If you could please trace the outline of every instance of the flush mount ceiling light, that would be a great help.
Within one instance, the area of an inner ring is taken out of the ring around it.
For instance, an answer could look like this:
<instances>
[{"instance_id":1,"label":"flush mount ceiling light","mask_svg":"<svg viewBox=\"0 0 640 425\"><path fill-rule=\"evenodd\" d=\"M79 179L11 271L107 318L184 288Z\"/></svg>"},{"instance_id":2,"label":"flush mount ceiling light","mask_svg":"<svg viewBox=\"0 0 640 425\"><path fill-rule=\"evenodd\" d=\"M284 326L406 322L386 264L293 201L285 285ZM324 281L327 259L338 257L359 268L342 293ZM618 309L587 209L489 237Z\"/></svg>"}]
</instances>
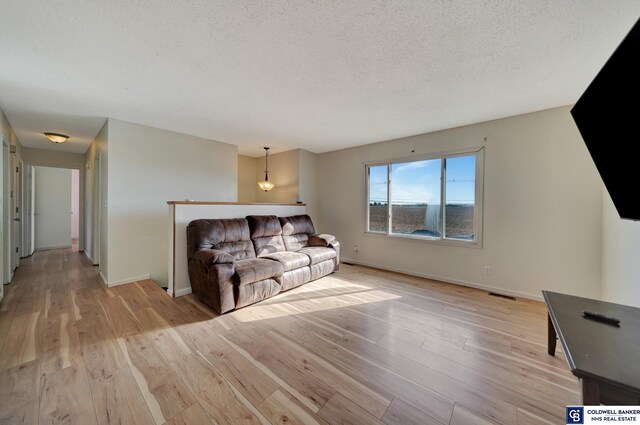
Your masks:
<instances>
[{"instance_id":1,"label":"flush mount ceiling light","mask_svg":"<svg viewBox=\"0 0 640 425\"><path fill-rule=\"evenodd\" d=\"M57 133L55 133L45 132L44 135L51 141L57 144L64 143L69 137L69 136Z\"/></svg>"},{"instance_id":2,"label":"flush mount ceiling light","mask_svg":"<svg viewBox=\"0 0 640 425\"><path fill-rule=\"evenodd\" d=\"M265 179L262 181L257 182L260 188L266 192L267 192L275 187L275 184L269 181L268 176L268 153L269 147L264 147L265 151Z\"/></svg>"}]
</instances>

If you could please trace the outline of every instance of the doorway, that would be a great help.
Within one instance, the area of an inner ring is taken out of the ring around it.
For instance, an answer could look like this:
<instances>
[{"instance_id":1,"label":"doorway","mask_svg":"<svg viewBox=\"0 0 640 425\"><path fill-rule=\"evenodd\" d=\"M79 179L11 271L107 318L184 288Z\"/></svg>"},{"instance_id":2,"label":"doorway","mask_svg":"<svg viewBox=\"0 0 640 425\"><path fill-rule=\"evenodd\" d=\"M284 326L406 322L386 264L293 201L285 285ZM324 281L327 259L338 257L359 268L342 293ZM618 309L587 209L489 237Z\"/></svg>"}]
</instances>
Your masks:
<instances>
[{"instance_id":1,"label":"doorway","mask_svg":"<svg viewBox=\"0 0 640 425\"><path fill-rule=\"evenodd\" d=\"M29 172L33 181L33 205L31 206L33 213L32 239L36 250L41 249L72 248L77 251L78 245L80 224L79 197L80 193L79 170L38 166L34 166Z\"/></svg>"}]
</instances>

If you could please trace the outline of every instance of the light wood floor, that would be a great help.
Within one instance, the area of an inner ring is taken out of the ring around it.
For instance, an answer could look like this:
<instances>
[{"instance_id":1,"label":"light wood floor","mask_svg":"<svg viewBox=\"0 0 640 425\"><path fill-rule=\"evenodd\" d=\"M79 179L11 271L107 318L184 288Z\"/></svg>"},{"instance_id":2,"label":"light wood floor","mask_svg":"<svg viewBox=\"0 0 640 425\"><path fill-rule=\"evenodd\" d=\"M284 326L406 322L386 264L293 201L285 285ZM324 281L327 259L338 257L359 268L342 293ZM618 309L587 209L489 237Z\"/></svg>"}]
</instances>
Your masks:
<instances>
[{"instance_id":1,"label":"light wood floor","mask_svg":"<svg viewBox=\"0 0 640 425\"><path fill-rule=\"evenodd\" d=\"M256 305L217 318L191 295L173 300L150 280L107 289L98 282L95 271L82 254L68 250L40 251L22 263L0 306L0 423L245 424L516 424L563 423L564 405L580 403L579 384L570 374L560 351L554 359L546 354L546 315L543 304L525 300L511 301L487 296L486 292L344 264L339 272Z\"/></svg>"}]
</instances>

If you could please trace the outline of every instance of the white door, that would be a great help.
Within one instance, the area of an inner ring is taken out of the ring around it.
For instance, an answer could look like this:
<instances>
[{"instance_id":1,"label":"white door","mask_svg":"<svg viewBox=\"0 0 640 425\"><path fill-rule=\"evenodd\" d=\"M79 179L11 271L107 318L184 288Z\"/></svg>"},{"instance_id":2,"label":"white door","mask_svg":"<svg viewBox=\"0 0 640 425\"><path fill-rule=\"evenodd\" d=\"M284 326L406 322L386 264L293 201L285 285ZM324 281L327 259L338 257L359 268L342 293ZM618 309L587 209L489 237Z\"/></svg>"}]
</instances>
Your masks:
<instances>
[{"instance_id":1,"label":"white door","mask_svg":"<svg viewBox=\"0 0 640 425\"><path fill-rule=\"evenodd\" d=\"M46 167L35 167L35 249L62 248L71 246L71 174L72 170Z\"/></svg>"},{"instance_id":2,"label":"white door","mask_svg":"<svg viewBox=\"0 0 640 425\"><path fill-rule=\"evenodd\" d=\"M4 195L4 172L5 174L4 159L5 153L4 140L0 137L2 144L0 147L0 207L3 209L0 212L0 299L4 296L3 289L4 283L7 282L4 271L4 250L5 246L4 237L5 234L4 229L4 207L6 198Z\"/></svg>"},{"instance_id":3,"label":"white door","mask_svg":"<svg viewBox=\"0 0 640 425\"><path fill-rule=\"evenodd\" d=\"M79 201L80 197L80 171L76 169L71 169L72 177L72 192L71 215L71 235L73 240L78 240L79 238L80 224L79 226L80 212L80 205Z\"/></svg>"},{"instance_id":4,"label":"white door","mask_svg":"<svg viewBox=\"0 0 640 425\"><path fill-rule=\"evenodd\" d=\"M21 222L21 185L19 160L17 156L14 152L11 156L11 221L11 268L12 272L18 267L19 263L21 248L21 233L22 229Z\"/></svg>"},{"instance_id":5,"label":"white door","mask_svg":"<svg viewBox=\"0 0 640 425\"><path fill-rule=\"evenodd\" d=\"M35 194L35 185L34 176L35 171L33 166L28 166L26 172L26 186L25 190L26 202L26 212L25 235L24 239L26 248L24 256L29 256L33 254L34 250L34 236L35 222L34 218Z\"/></svg>"},{"instance_id":6,"label":"white door","mask_svg":"<svg viewBox=\"0 0 640 425\"><path fill-rule=\"evenodd\" d=\"M9 283L12 279L11 256L11 228L10 223L12 223L11 206L11 198L10 194L11 190L11 175L10 171L11 167L10 158L10 152L8 144L4 143L3 146L3 156L2 160L3 176L2 188L3 194L3 201L2 205L3 209L3 239L2 243L3 247L3 255L2 259L3 267L3 279L4 283Z\"/></svg>"},{"instance_id":7,"label":"white door","mask_svg":"<svg viewBox=\"0 0 640 425\"><path fill-rule=\"evenodd\" d=\"M93 172L94 186L93 213L93 261L94 265L101 264L101 216L102 204L101 181L101 168L100 153L94 158L94 168Z\"/></svg>"}]
</instances>

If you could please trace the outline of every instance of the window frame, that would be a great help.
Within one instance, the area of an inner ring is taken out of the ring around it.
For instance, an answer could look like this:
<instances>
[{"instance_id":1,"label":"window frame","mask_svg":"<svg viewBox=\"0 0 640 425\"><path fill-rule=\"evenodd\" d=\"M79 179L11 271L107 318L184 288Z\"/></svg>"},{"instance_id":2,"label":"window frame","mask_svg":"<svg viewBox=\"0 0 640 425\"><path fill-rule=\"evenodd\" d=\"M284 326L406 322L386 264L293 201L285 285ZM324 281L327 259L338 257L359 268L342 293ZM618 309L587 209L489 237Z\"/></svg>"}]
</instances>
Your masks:
<instances>
[{"instance_id":1,"label":"window frame","mask_svg":"<svg viewBox=\"0 0 640 425\"><path fill-rule=\"evenodd\" d=\"M363 162L365 178L365 189L364 198L365 216L364 231L365 235L376 237L387 237L413 240L422 242L465 247L482 248L483 232L484 163L484 146L479 146L447 151L383 160L367 161ZM422 161L437 159L445 160L441 163L441 171L440 194L441 201L440 220L442 228L441 236L437 237L392 233L392 207L391 200L392 196L391 183L392 164ZM449 238L445 237L446 229L446 158L475 155L475 194L474 217L474 241ZM370 217L369 198L369 167L380 166L387 166L387 232L369 230Z\"/></svg>"}]
</instances>

